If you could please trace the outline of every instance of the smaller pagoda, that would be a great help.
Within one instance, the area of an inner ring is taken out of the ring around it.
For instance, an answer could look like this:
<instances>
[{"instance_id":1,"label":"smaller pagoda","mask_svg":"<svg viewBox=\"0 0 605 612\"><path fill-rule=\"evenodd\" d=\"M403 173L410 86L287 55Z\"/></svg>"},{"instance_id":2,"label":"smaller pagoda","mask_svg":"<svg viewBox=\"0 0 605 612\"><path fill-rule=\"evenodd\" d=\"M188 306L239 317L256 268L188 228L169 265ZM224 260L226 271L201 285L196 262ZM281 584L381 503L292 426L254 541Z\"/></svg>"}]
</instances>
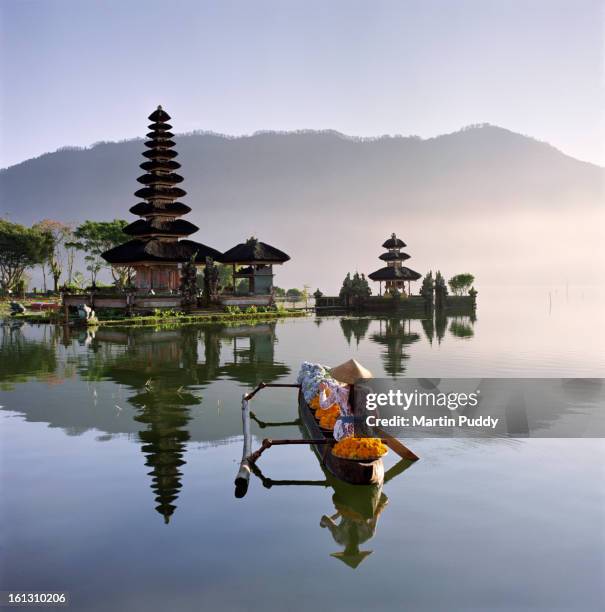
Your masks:
<instances>
[{"instance_id":1,"label":"smaller pagoda","mask_svg":"<svg viewBox=\"0 0 605 612\"><path fill-rule=\"evenodd\" d=\"M402 240L397 237L395 233L392 233L390 238L385 241L382 245L387 251L378 257L388 265L369 274L368 277L372 280L380 283L380 288L379 292L382 296L382 282L385 282L385 292L397 290L406 295L405 285L407 280L408 284L407 295L411 295L410 281L415 281L421 278L422 275L402 265L402 262L410 258L410 255L401 251L406 245Z\"/></svg>"}]
</instances>

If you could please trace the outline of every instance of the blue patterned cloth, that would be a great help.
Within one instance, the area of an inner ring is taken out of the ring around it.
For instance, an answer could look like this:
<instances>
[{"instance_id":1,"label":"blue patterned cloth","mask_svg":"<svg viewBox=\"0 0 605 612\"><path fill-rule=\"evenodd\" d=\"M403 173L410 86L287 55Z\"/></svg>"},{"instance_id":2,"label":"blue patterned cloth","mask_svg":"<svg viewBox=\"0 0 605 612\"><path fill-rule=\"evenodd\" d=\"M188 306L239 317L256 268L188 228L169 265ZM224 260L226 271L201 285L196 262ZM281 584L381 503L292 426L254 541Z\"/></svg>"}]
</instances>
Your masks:
<instances>
[{"instance_id":1,"label":"blue patterned cloth","mask_svg":"<svg viewBox=\"0 0 605 612\"><path fill-rule=\"evenodd\" d=\"M317 393L318 395L320 383L324 380L332 378L329 373L327 367L320 364L309 362L303 362L300 369L297 380L298 384L300 384L304 399L308 404Z\"/></svg>"}]
</instances>

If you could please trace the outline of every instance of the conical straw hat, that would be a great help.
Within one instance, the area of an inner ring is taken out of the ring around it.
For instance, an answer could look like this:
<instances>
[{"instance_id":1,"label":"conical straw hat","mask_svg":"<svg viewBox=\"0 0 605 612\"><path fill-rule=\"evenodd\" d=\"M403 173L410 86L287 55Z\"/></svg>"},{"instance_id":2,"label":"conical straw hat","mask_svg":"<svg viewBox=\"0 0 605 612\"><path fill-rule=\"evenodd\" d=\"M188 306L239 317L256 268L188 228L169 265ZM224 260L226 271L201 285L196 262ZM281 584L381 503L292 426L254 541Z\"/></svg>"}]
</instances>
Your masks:
<instances>
[{"instance_id":1,"label":"conical straw hat","mask_svg":"<svg viewBox=\"0 0 605 612\"><path fill-rule=\"evenodd\" d=\"M364 551L358 550L349 554L346 550L341 552L332 553L329 555L342 561L351 568L356 569L363 560L374 551Z\"/></svg>"},{"instance_id":2,"label":"conical straw hat","mask_svg":"<svg viewBox=\"0 0 605 612\"><path fill-rule=\"evenodd\" d=\"M330 373L333 378L341 382L348 384L354 384L359 379L373 378L373 374L367 369L354 359L351 359L346 362L339 365L331 369Z\"/></svg>"}]
</instances>

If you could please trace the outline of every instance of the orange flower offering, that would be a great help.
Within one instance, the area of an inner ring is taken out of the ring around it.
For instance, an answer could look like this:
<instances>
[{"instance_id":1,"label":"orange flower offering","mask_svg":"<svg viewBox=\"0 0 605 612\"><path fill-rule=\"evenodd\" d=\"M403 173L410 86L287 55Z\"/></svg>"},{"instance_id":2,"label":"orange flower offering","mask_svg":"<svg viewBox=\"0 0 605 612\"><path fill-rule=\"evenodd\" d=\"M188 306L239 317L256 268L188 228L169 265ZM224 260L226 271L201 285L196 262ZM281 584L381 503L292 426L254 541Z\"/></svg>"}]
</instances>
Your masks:
<instances>
[{"instance_id":1,"label":"orange flower offering","mask_svg":"<svg viewBox=\"0 0 605 612\"><path fill-rule=\"evenodd\" d=\"M333 405L326 409L319 408L315 411L314 415L317 420L319 420L323 417L328 414L332 415L334 413L337 417L340 413L340 409L337 404L333 404Z\"/></svg>"},{"instance_id":2,"label":"orange flower offering","mask_svg":"<svg viewBox=\"0 0 605 612\"><path fill-rule=\"evenodd\" d=\"M309 404L309 405L312 410L316 410L320 408L319 397L319 395L317 395L313 397Z\"/></svg>"},{"instance_id":3,"label":"orange flower offering","mask_svg":"<svg viewBox=\"0 0 605 612\"><path fill-rule=\"evenodd\" d=\"M388 451L387 446L378 438L363 438L347 437L336 443L332 449L332 453L336 456L341 458L361 460L372 460L384 456Z\"/></svg>"},{"instance_id":4,"label":"orange flower offering","mask_svg":"<svg viewBox=\"0 0 605 612\"><path fill-rule=\"evenodd\" d=\"M323 411L327 413L327 414L322 415L319 422L320 427L327 429L333 430L334 426L339 415L339 411L330 413L327 412L329 411Z\"/></svg>"}]
</instances>

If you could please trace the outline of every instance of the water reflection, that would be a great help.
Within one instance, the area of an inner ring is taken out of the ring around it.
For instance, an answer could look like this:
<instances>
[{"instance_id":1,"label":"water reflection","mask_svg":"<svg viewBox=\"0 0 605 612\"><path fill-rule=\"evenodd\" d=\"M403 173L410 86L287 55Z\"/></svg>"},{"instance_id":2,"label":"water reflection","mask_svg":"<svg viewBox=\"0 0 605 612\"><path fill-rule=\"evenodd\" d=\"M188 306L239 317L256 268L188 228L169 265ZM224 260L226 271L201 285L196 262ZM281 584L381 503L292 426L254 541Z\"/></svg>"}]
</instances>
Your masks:
<instances>
[{"instance_id":1,"label":"water reflection","mask_svg":"<svg viewBox=\"0 0 605 612\"><path fill-rule=\"evenodd\" d=\"M356 346L359 346L360 342L365 338L370 326L371 319L367 318L352 318L344 317L340 319L340 325L348 345L351 346L352 339L355 339Z\"/></svg>"},{"instance_id":2,"label":"water reflection","mask_svg":"<svg viewBox=\"0 0 605 612\"><path fill-rule=\"evenodd\" d=\"M470 316L458 315L450 318L449 332L455 337L463 339L473 338L474 334L474 323L476 319L474 315Z\"/></svg>"},{"instance_id":3,"label":"water reflection","mask_svg":"<svg viewBox=\"0 0 605 612\"><path fill-rule=\"evenodd\" d=\"M181 487L182 467L185 463L186 444L191 437L187 427L191 419L190 408L203 404L203 398L195 391L220 378L233 379L248 386L264 380L269 381L289 373L289 367L274 361L275 323L253 326L221 327L182 327L171 330L148 331L130 330L98 330L91 345L91 354L98 356L103 346L110 344L122 344L126 351L108 360L100 371L97 358L92 360L95 376L106 377L136 391L126 400L138 410L133 420L146 426L139 434L150 475L158 511L167 524L176 507L176 502ZM223 343L232 348L225 364L221 364L221 347ZM88 365L81 370L83 376L90 376ZM203 360L200 359L200 346L203 346Z\"/></svg>"},{"instance_id":4,"label":"water reflection","mask_svg":"<svg viewBox=\"0 0 605 612\"><path fill-rule=\"evenodd\" d=\"M388 503L388 498L383 491L383 485L375 486L357 486L340 481L324 470L327 480L334 491L332 496L335 512L330 515L323 515L320 521L320 528L327 528L335 542L343 547L343 551L333 552L331 556L341 561L353 569L357 568L365 558L372 554L373 550L360 550L361 546L373 538L377 528L379 518ZM385 473L384 484L388 483L414 464L414 462L402 459Z\"/></svg>"},{"instance_id":5,"label":"water reflection","mask_svg":"<svg viewBox=\"0 0 605 612\"><path fill-rule=\"evenodd\" d=\"M262 380L269 382L290 374L290 368L275 359L274 348L277 341L274 322L259 325L158 328L124 328L74 329L67 327L42 326L36 327L4 326L0 332L0 370L3 390L13 390L16 384L34 381L50 384L61 384L77 376L88 384L72 402L53 405L38 401L18 406L28 420L45 422L63 428L67 433L77 434L92 428L108 433L99 439L110 440L111 434L134 433L138 436L149 473L157 510L167 523L176 508L187 444L192 438L192 409L204 406L202 391L219 379L232 380L248 387ZM208 442L217 442L239 434L241 430L239 415L208 411L202 423L196 423L194 438ZM111 409L102 405L101 384L109 380L117 385L111 396Z\"/></svg>"},{"instance_id":6,"label":"water reflection","mask_svg":"<svg viewBox=\"0 0 605 612\"><path fill-rule=\"evenodd\" d=\"M370 338L373 342L380 344L384 347L383 358L384 369L387 374L393 377L403 374L406 370L405 361L410 357L406 351L406 347L420 340L420 334L411 331L411 319L403 319L387 318L379 320L379 331L371 335Z\"/></svg>"},{"instance_id":7,"label":"water reflection","mask_svg":"<svg viewBox=\"0 0 605 612\"><path fill-rule=\"evenodd\" d=\"M448 329L452 337L464 339L468 339L474 337L474 324L476 320L474 313L470 315L449 315L441 311L426 317L417 317L399 318L389 317L378 319L378 331L370 335L370 340L384 347L382 359L385 372L393 378L405 374L406 370L406 360L410 357L407 347L421 340L421 335L412 329L418 321L426 339L431 346L436 338L438 345L442 342ZM355 337L357 344L366 336L371 319L342 319L340 323L347 342L351 344L351 337Z\"/></svg>"},{"instance_id":8,"label":"water reflection","mask_svg":"<svg viewBox=\"0 0 605 612\"><path fill-rule=\"evenodd\" d=\"M373 538L376 532L379 518L388 503L388 498L383 491L383 487L413 465L413 461L402 459L386 471L382 485L353 485L340 480L324 468L317 451L309 447L324 476L324 480L275 480L265 475L257 464L250 465L252 472L262 483L266 489L283 486L292 487L323 487L332 489L332 501L334 508L320 517L319 524L320 528L328 530L334 542L344 549L329 554L355 570L365 558L372 554L373 550L360 550L361 546ZM300 419L293 422L266 423L253 416L262 429L270 425L274 427L297 425L302 438L309 438L309 433L304 427Z\"/></svg>"},{"instance_id":9,"label":"water reflection","mask_svg":"<svg viewBox=\"0 0 605 612\"><path fill-rule=\"evenodd\" d=\"M50 381L57 375L58 365L54 346L57 336L57 327L45 326L42 333L42 341L33 343L24 332L22 323L10 321L0 327L0 388L7 390L12 389L15 383L23 383L33 379Z\"/></svg>"}]
</instances>

